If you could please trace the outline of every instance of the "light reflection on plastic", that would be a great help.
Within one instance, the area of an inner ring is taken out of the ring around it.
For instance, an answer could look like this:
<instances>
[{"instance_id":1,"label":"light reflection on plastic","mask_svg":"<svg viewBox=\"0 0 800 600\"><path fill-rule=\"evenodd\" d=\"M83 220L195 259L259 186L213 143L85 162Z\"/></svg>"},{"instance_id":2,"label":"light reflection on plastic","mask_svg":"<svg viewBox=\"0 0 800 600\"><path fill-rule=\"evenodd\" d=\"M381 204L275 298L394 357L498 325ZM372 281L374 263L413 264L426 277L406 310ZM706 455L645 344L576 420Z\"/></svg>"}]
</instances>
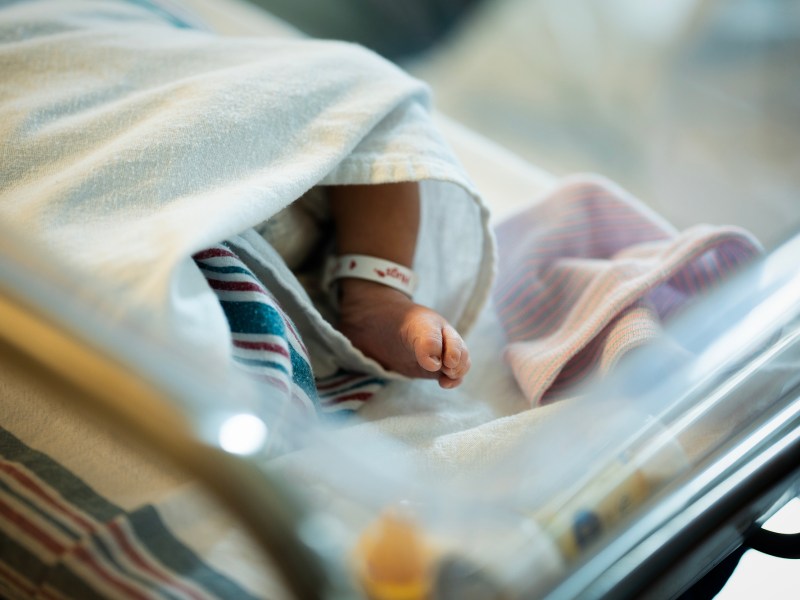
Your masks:
<instances>
[{"instance_id":1,"label":"light reflection on plastic","mask_svg":"<svg viewBox=\"0 0 800 600\"><path fill-rule=\"evenodd\" d=\"M259 418L251 414L242 413L231 417L224 421L220 428L218 437L220 446L223 450L233 454L246 455L256 452L263 447L267 439L268 429L265 423Z\"/></svg>"},{"instance_id":2,"label":"light reflection on plastic","mask_svg":"<svg viewBox=\"0 0 800 600\"><path fill-rule=\"evenodd\" d=\"M798 311L798 297L800 297L800 276L796 276L764 301L753 308L741 321L734 332L736 337L732 340L730 332L712 344L708 348L693 365L692 372L693 379L699 379L704 375L719 367L728 365L732 357L739 358L738 353L746 351L748 347L742 348L744 342L763 343L764 339L775 334L779 325L785 321L787 314L796 315Z\"/></svg>"}]
</instances>

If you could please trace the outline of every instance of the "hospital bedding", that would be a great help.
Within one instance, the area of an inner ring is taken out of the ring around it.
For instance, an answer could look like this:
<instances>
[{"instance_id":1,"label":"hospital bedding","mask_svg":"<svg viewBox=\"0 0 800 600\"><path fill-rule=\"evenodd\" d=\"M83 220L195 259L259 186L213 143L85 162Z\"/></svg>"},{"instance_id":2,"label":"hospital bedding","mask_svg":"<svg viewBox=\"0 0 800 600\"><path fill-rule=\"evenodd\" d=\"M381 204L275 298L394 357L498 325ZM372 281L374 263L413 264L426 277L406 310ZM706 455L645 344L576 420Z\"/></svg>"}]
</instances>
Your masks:
<instances>
[{"instance_id":1,"label":"hospital bedding","mask_svg":"<svg viewBox=\"0 0 800 600\"><path fill-rule=\"evenodd\" d=\"M500 272L494 294L494 302L509 342L505 354L528 401L535 405L553 400L595 371L607 373L624 354L663 335L660 325L689 301L759 254L759 244L741 229L701 226L679 233L622 190L608 181L576 178L524 213L497 226Z\"/></svg>"},{"instance_id":2,"label":"hospital bedding","mask_svg":"<svg viewBox=\"0 0 800 600\"><path fill-rule=\"evenodd\" d=\"M350 83L334 82L334 107L344 94L360 114L372 114L360 128L346 126L344 139L320 134L332 145L296 147L290 128L276 139L282 169L277 175L257 170L263 156L249 157L258 178L242 190L241 165L206 173L184 159L157 130L168 126L170 136L188 136L170 120L192 114L192 93L187 106L168 104L169 95L156 87L155 103L136 104L124 114L139 121L141 106L150 107L153 124L144 127L167 150L169 167L156 183L146 179L144 191L158 198L147 210L123 206L124 220L113 214L93 222L92 213L74 215L62 198L76 188L112 197L101 173L118 174L111 178L116 188L136 185L125 166L131 140L142 152L135 169L148 169L147 136L101 139L93 154L78 156L77 169L65 180L55 168L27 163L20 168L38 175L26 177L4 199L4 224L19 218L20 199L31 199L25 217L72 268L103 273L115 286L137 282L123 301L153 317L152 330L157 339L165 332L189 346L210 365L254 367L247 336L265 334L233 325L236 297L219 285L219 273L232 268L248 279L249 291L268 299L265 310L280 312L281 355L290 359L292 380L279 383L311 419L312 405L324 414L338 404L351 410L361 405L359 417L333 433L341 447L360 450L372 442L379 456L384 450L410 460L422 481L431 474L445 482L467 478L499 464L519 440L543 432L564 403L522 411L526 404L511 374L515 372L529 403L545 404L597 369L608 369L623 353L652 338L663 315L758 253L758 246L744 231L707 227L679 234L612 184L600 179L577 179L557 185L532 169L515 168L503 153L445 121L443 127L468 165L478 155L477 177L487 173L507 173L505 178L487 178L484 195L510 214L523 205L503 196L503 187L517 182L512 197L534 205L498 226L500 283L494 288L500 319L490 306L477 314L487 290L492 243L476 190L441 140L427 132L428 118L417 108L420 90L400 76L396 95L375 112L360 113L365 98L350 97ZM161 460L104 432L102 427L75 408L32 392L12 371L3 373L4 593L12 597L32 597L35 589L46 597L272 597L281 593L275 578L259 559L250 540L183 475ZM400 156L424 145L412 166L414 177L455 183L427 183L429 286L442 277L433 258L447 254L455 242L465 251L459 257L466 273L426 298L466 326L478 319L468 341L474 350L475 371L462 390L447 394L428 383L403 381L352 352L314 313L291 275L253 232L236 233L255 224L318 181L343 182L347 177L405 177L410 172L383 160L394 151ZM274 468L299 477L326 464L312 445L272 460ZM564 568L557 550L542 536L527 547L539 568L550 575ZM449 217L436 208L463 206L461 231L473 231L473 236L457 241L432 234ZM218 130L191 150L224 161ZM229 128L240 125L223 115L229 101L248 111L233 94L212 95L213 107ZM513 369L500 361L506 339L498 331L501 321L513 343L507 350ZM34 121L26 121L32 144L30 154L43 143ZM111 254L97 255L98 240L116 237ZM91 125L97 113L75 112L75 123ZM323 488L308 492L317 501L337 502ZM159 182L173 193L173 209L155 185ZM268 284L282 281L283 307ZM48 197L60 210L33 209ZM552 276L559 285L544 287L545 293L530 294ZM315 366L316 386L310 382L304 362ZM297 338L284 317L298 316ZM314 112L300 127L318 127ZM375 88L356 76L372 100ZM401 148L381 147L397 135ZM64 135L65 131L45 128L41 135ZM424 141L403 136L404 126ZM252 190L268 191L257 203ZM197 205L212 217L199 219ZM271 450L285 452L291 448L278 445Z\"/></svg>"}]
</instances>

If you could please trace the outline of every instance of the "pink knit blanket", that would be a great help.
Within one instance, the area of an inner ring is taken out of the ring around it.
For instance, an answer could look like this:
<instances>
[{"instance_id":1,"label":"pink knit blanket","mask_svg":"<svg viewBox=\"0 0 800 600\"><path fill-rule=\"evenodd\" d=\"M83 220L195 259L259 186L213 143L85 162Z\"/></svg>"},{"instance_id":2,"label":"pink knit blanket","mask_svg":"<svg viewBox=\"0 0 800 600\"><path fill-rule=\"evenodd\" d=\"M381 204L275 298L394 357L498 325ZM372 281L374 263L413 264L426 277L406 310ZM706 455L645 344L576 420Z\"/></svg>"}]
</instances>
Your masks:
<instances>
[{"instance_id":1,"label":"pink knit blanket","mask_svg":"<svg viewBox=\"0 0 800 600\"><path fill-rule=\"evenodd\" d=\"M595 373L606 374L622 356L660 334L663 323L681 307L761 252L758 241L740 228L698 225L680 233L615 184L597 177L577 177L568 179L542 201L497 226L499 272L493 299L508 339L506 357L523 392L532 405L546 404L572 392L574 386Z\"/></svg>"}]
</instances>

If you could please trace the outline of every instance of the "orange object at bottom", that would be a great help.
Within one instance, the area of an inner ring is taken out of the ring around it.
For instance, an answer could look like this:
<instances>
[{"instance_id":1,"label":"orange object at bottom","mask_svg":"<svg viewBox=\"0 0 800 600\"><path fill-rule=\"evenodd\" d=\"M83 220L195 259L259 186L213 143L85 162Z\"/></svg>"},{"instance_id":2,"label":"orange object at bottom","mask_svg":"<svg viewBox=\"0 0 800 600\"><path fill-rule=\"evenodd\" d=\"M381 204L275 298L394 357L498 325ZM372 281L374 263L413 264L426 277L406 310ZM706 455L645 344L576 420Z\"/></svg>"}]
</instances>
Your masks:
<instances>
[{"instance_id":1,"label":"orange object at bottom","mask_svg":"<svg viewBox=\"0 0 800 600\"><path fill-rule=\"evenodd\" d=\"M411 517L402 514L397 510L390 510L381 515L378 520L363 533L356 548L354 557L358 576L370 600L423 600L429 597L432 584L432 566L434 559L434 552Z\"/></svg>"}]
</instances>

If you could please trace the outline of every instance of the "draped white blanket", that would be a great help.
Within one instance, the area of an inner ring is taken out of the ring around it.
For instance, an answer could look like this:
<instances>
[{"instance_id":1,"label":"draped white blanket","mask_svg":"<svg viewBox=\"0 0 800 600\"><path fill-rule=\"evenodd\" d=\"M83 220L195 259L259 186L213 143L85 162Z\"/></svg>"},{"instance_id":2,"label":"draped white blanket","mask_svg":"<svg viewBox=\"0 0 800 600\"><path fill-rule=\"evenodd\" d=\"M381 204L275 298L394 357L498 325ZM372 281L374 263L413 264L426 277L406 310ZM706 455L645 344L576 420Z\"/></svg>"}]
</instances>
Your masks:
<instances>
[{"instance_id":1,"label":"draped white blanket","mask_svg":"<svg viewBox=\"0 0 800 600\"><path fill-rule=\"evenodd\" d=\"M189 257L194 252L242 233L275 213L315 185L422 180L423 220L415 266L421 280L418 300L439 310L463 331L473 323L486 296L492 272L492 243L485 211L452 153L430 124L428 88L372 53L350 44L319 41L221 37L182 26L140 3L81 0L41 0L4 5L0 10L0 182L0 221L54 253L67 265L124 290L131 304L152 313L153 328L218 358L226 358L230 343L222 311ZM323 349L314 366L323 376L331 367L326 358L386 375L376 363L367 360L320 318L297 281L265 243L247 234L238 243L264 268L277 271L276 279L307 317L298 320L308 345Z\"/></svg>"}]
</instances>

